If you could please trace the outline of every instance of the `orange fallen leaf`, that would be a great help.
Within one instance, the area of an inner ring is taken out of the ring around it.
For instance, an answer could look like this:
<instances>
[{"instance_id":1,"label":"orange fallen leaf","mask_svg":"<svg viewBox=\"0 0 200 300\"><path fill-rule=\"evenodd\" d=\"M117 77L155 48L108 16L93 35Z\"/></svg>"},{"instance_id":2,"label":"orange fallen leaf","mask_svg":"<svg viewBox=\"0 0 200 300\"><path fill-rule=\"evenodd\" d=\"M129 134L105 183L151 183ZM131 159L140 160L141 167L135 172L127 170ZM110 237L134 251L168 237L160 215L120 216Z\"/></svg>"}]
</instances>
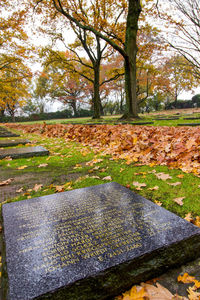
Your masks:
<instances>
[{"instance_id":1,"label":"orange fallen leaf","mask_svg":"<svg viewBox=\"0 0 200 300\"><path fill-rule=\"evenodd\" d=\"M10 178L4 181L0 182L0 186L9 185L14 179L15 178Z\"/></svg>"},{"instance_id":2,"label":"orange fallen leaf","mask_svg":"<svg viewBox=\"0 0 200 300\"><path fill-rule=\"evenodd\" d=\"M57 192L63 192L64 190L64 186L60 185L62 186L55 186L56 193Z\"/></svg>"},{"instance_id":3,"label":"orange fallen leaf","mask_svg":"<svg viewBox=\"0 0 200 300\"><path fill-rule=\"evenodd\" d=\"M185 203L182 202L183 199L185 199L185 197L178 197L180 198L176 198L172 200L181 206Z\"/></svg>"},{"instance_id":4,"label":"orange fallen leaf","mask_svg":"<svg viewBox=\"0 0 200 300\"><path fill-rule=\"evenodd\" d=\"M190 283L194 282L195 278L196 277L191 276L187 273L185 273L181 276L180 274L177 279L179 283L180 282L186 283Z\"/></svg>"},{"instance_id":5,"label":"orange fallen leaf","mask_svg":"<svg viewBox=\"0 0 200 300\"><path fill-rule=\"evenodd\" d=\"M184 174L180 174L175 177L181 178L184 178Z\"/></svg>"},{"instance_id":6,"label":"orange fallen leaf","mask_svg":"<svg viewBox=\"0 0 200 300\"><path fill-rule=\"evenodd\" d=\"M194 222L195 225L199 227L200 227L200 217L198 216L197 216Z\"/></svg>"}]
</instances>

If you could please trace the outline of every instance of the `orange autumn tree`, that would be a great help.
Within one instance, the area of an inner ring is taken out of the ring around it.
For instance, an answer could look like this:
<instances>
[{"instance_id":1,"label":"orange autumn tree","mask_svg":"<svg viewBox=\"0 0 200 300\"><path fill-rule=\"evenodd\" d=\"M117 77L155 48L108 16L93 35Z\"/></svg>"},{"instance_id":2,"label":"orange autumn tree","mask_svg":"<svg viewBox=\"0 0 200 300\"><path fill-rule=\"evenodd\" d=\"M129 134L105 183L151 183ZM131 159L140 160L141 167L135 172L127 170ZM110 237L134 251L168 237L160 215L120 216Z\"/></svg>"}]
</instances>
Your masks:
<instances>
[{"instance_id":1,"label":"orange autumn tree","mask_svg":"<svg viewBox=\"0 0 200 300\"><path fill-rule=\"evenodd\" d=\"M24 30L25 13L26 13L23 7L18 6L18 2L16 0L10 1L2 0L0 8L0 78L0 111L2 116L4 115L4 111L7 109L14 119L14 111L17 105L21 105L24 101L27 94L28 87L28 83L31 76L31 73L25 62L28 56L27 50L28 51L26 42L27 40L27 36Z\"/></svg>"}]
</instances>

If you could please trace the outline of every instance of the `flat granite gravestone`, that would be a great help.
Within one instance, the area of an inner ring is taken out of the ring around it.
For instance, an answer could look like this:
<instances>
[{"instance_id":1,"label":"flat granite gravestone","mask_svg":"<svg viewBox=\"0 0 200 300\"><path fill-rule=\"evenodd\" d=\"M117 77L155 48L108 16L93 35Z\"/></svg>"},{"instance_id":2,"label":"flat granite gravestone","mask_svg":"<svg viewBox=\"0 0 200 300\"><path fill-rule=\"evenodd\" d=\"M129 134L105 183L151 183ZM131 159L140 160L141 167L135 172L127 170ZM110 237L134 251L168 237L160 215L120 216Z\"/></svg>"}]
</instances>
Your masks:
<instances>
[{"instance_id":1,"label":"flat granite gravestone","mask_svg":"<svg viewBox=\"0 0 200 300\"><path fill-rule=\"evenodd\" d=\"M183 123L181 124L181 123L176 125L181 126L200 126L200 123Z\"/></svg>"},{"instance_id":2,"label":"flat granite gravestone","mask_svg":"<svg viewBox=\"0 0 200 300\"><path fill-rule=\"evenodd\" d=\"M10 146L22 145L20 144L24 145L28 143L30 143L30 141L26 139L7 139L3 140L0 140L0 147L12 147Z\"/></svg>"},{"instance_id":3,"label":"flat granite gravestone","mask_svg":"<svg viewBox=\"0 0 200 300\"><path fill-rule=\"evenodd\" d=\"M117 183L109 183L31 199L12 203L4 204L2 208L6 249L6 258L9 283L9 300L51 299L68 300L89 300L106 299L111 296L117 295L134 284L159 275L170 267L184 263L197 257L200 250L200 229L187 221L123 187Z\"/></svg>"},{"instance_id":4,"label":"flat granite gravestone","mask_svg":"<svg viewBox=\"0 0 200 300\"><path fill-rule=\"evenodd\" d=\"M13 133L9 131L5 128L4 127L0 127L0 137L16 137L20 136L20 135Z\"/></svg>"},{"instance_id":5,"label":"flat granite gravestone","mask_svg":"<svg viewBox=\"0 0 200 300\"><path fill-rule=\"evenodd\" d=\"M49 151L44 148L41 146L36 146L34 147L30 147L18 148L0 149L0 159L2 159L9 156L9 157L14 158L23 158L37 156L44 156L49 154Z\"/></svg>"}]
</instances>

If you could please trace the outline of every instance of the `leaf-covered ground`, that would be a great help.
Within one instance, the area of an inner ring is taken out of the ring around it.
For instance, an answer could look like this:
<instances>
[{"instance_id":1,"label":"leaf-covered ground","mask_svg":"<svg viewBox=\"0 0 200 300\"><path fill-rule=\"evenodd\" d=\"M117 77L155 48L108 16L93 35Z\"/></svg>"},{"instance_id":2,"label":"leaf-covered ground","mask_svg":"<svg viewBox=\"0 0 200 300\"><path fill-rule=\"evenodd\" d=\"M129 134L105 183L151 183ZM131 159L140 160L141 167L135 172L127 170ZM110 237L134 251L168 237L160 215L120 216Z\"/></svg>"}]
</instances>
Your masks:
<instances>
[{"instance_id":1,"label":"leaf-covered ground","mask_svg":"<svg viewBox=\"0 0 200 300\"><path fill-rule=\"evenodd\" d=\"M68 141L76 141L80 142L84 145L90 146L96 152L112 155L113 159L125 159L127 164L134 163L142 165L165 165L171 168L178 168L187 173L200 174L200 131L199 127L192 128L184 127L163 127L143 126L121 125L63 125L61 124L49 125L45 124L24 125L8 124L9 128L19 129L29 133L39 133L51 137L64 137Z\"/></svg>"},{"instance_id":2,"label":"leaf-covered ground","mask_svg":"<svg viewBox=\"0 0 200 300\"><path fill-rule=\"evenodd\" d=\"M169 127L163 128L144 127L125 125L110 126L106 125L91 126L81 125L51 125L18 126L12 124L13 129L23 129L26 137L35 145L42 145L50 151L50 157L39 157L23 159L6 159L0 160L0 191L12 187L17 194L16 198L12 197L7 201L17 201L44 195L112 181L116 181L156 203L200 226L200 185L198 168L186 169L169 164L170 168L163 163L152 158L141 163L142 155L137 158L131 159L131 154L143 152L143 157L148 144L148 138L155 140L154 144L149 143L149 147L153 145L162 145L162 141L175 142L180 129L176 132L175 128L166 132ZM160 300L171 299L185 299L177 295L185 295L186 299L194 300L199 299L199 292L198 279L200 279L199 260L191 273L191 269L184 271L196 277L192 279L185 275L186 281L190 278L190 287L185 283L178 283L177 279L179 274L184 275L182 271L173 276L169 275L171 282L166 285L160 281L148 284L140 284L116 298L125 300L154 299ZM184 135L185 145L190 139L188 133L195 129L196 135L190 133L193 139L197 134L196 128L182 128L181 141ZM179 288L171 290L172 281L185 286L185 293L179 293ZM162 151L159 149L151 150L154 156L160 151L167 155L171 154L163 146ZM19 178L26 178L29 174L35 174L35 180L18 181ZM192 146L192 151L197 152L198 146ZM43 179L48 178L48 182ZM170 149L174 150L172 145ZM164 279L164 283L168 280Z\"/></svg>"}]
</instances>

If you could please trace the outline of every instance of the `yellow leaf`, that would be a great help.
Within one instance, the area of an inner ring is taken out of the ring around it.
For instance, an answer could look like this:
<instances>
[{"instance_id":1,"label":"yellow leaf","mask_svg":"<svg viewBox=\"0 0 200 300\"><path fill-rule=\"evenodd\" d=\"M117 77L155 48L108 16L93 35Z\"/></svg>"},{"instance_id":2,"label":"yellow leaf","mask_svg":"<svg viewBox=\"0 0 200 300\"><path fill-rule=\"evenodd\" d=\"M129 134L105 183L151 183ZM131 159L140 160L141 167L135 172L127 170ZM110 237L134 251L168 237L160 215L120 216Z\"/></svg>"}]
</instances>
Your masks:
<instances>
[{"instance_id":1,"label":"yellow leaf","mask_svg":"<svg viewBox=\"0 0 200 300\"><path fill-rule=\"evenodd\" d=\"M136 144L137 142L137 136L135 137L133 137L133 144Z\"/></svg>"},{"instance_id":2,"label":"yellow leaf","mask_svg":"<svg viewBox=\"0 0 200 300\"><path fill-rule=\"evenodd\" d=\"M25 165L17 168L18 170L22 170L28 167L26 166L28 165Z\"/></svg>"},{"instance_id":3,"label":"yellow leaf","mask_svg":"<svg viewBox=\"0 0 200 300\"><path fill-rule=\"evenodd\" d=\"M191 213L187 213L189 214L186 214L184 219L188 221L189 222L193 221L192 220L192 216Z\"/></svg>"}]
</instances>

